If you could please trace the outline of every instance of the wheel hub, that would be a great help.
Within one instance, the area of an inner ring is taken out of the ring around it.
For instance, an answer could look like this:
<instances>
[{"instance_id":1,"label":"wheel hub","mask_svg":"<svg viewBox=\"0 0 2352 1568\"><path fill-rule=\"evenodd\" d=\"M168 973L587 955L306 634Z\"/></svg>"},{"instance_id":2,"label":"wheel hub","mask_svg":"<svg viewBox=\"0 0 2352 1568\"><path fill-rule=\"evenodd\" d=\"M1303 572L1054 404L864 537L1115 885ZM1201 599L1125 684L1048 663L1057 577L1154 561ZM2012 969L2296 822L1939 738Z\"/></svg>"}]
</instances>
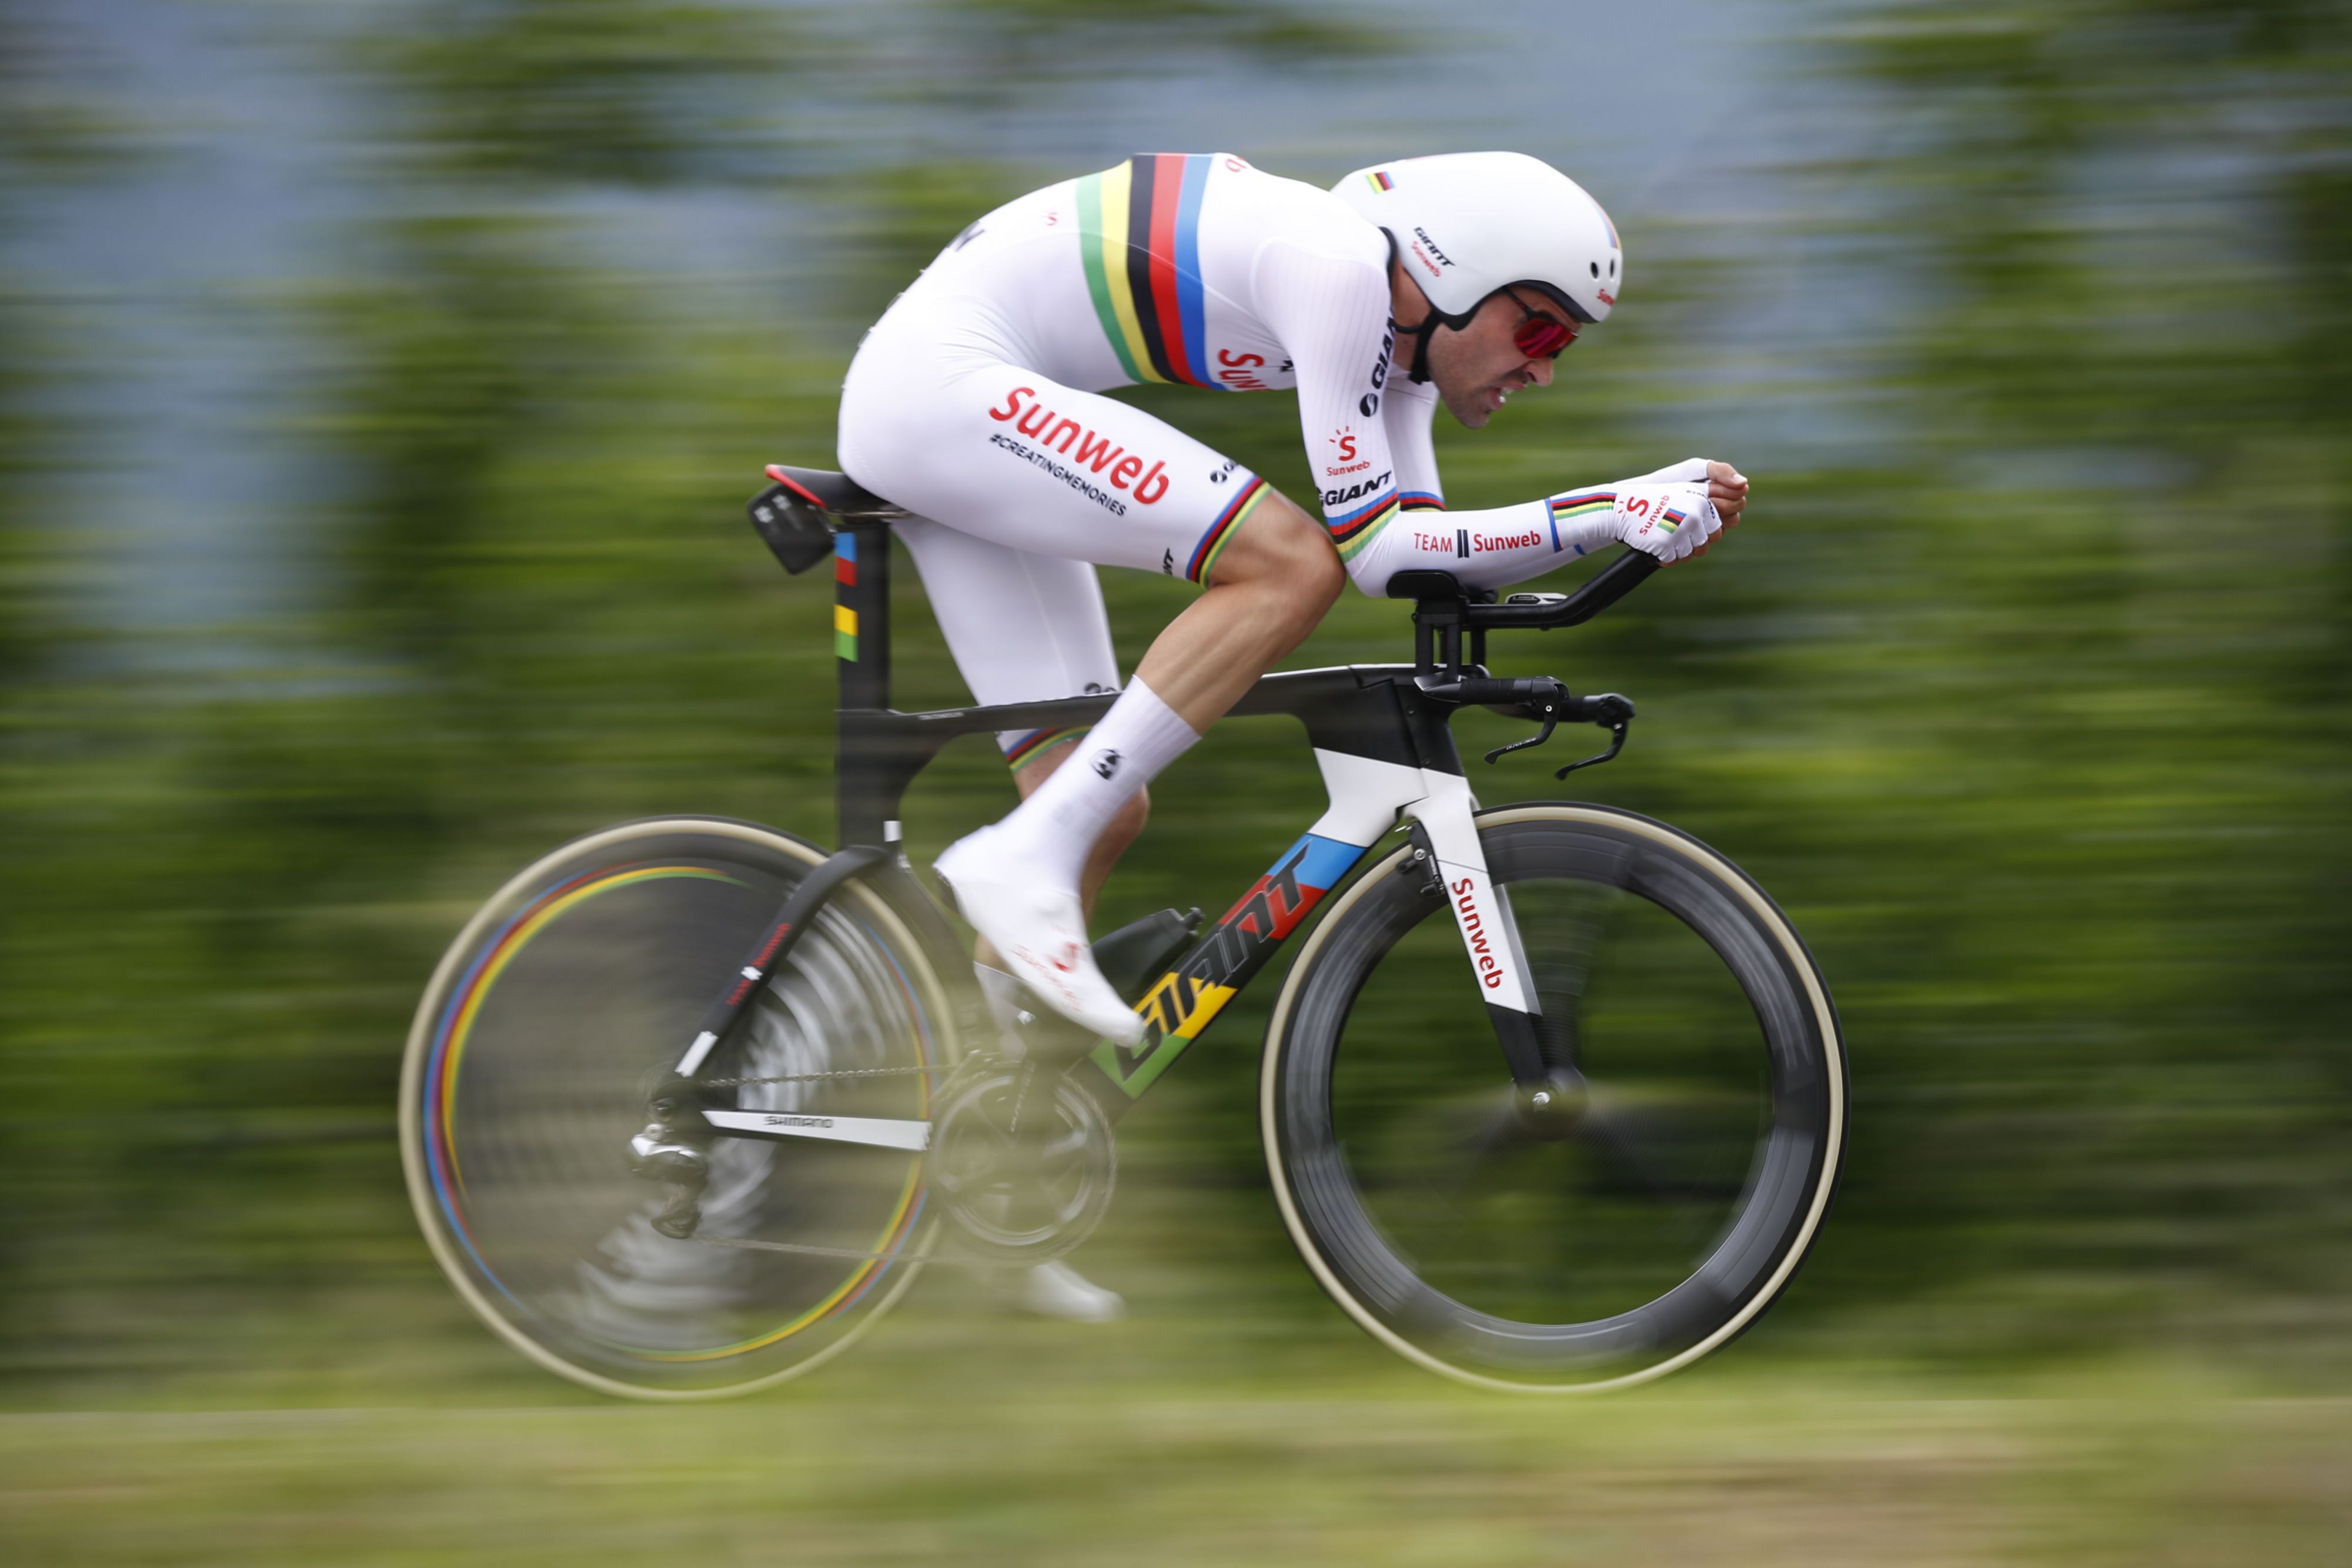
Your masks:
<instances>
[{"instance_id":1,"label":"wheel hub","mask_svg":"<svg viewBox=\"0 0 2352 1568\"><path fill-rule=\"evenodd\" d=\"M1573 1135L1589 1109L1590 1096L1585 1079L1572 1069L1553 1068L1541 1083L1517 1086L1513 1093L1520 1128L1528 1135L1542 1141L1559 1141Z\"/></svg>"}]
</instances>

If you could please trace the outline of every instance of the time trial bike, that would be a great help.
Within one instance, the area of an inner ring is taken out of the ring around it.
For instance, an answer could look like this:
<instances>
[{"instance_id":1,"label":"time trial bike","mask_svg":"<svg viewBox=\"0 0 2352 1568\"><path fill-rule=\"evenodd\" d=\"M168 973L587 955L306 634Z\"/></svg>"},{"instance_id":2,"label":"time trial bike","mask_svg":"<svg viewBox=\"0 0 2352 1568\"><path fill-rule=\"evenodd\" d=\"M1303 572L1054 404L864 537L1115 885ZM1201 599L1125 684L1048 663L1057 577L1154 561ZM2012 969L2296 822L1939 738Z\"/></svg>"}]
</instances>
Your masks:
<instances>
[{"instance_id":1,"label":"time trial bike","mask_svg":"<svg viewBox=\"0 0 2352 1568\"><path fill-rule=\"evenodd\" d=\"M684 1399L734 1394L804 1373L849 1346L905 1294L928 1261L1034 1264L1076 1246L1104 1217L1117 1177L1115 1126L1296 933L1308 932L1274 1004L1260 1069L1262 1139L1276 1207L1314 1279L1371 1337L1424 1368L1492 1390L1554 1393L1623 1386L1681 1368L1737 1337L1786 1289L1829 1211L1847 1137L1847 1059L1829 988L1788 917L1730 861L1668 824L1613 807L1556 800L1480 807L1448 724L1473 705L1541 727L1486 758L1543 743L1560 723L1601 725L1615 757L1635 715L1628 699L1486 671L1489 634L1580 624L1643 581L1657 563L1630 550L1571 593L1466 593L1444 572L1400 573L1389 594L1413 601L1414 662L1269 674L1233 710L1300 721L1329 805L1213 923L1170 909L1102 937L1096 956L1148 1025L1131 1049L1048 1022L1004 1039L973 981L968 946L902 853L899 803L915 776L954 737L982 731L1076 729L1101 717L1114 695L910 714L889 707L889 525L905 514L837 474L773 465L751 519L787 570L834 561L840 850L746 821L687 816L621 823L566 844L515 876L464 926L416 1011L401 1080L400 1130L408 1185L425 1235L457 1291L494 1331L548 1369L616 1396Z\"/></svg>"}]
</instances>

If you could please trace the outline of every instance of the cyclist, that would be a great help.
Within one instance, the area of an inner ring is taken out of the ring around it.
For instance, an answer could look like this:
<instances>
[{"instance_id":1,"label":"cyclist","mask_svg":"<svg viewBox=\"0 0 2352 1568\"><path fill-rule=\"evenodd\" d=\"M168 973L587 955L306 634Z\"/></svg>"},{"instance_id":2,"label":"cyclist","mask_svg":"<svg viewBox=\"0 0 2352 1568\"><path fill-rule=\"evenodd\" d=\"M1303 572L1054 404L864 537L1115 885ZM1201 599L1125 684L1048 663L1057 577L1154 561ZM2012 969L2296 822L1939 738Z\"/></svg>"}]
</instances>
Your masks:
<instances>
[{"instance_id":1,"label":"cyclist","mask_svg":"<svg viewBox=\"0 0 2352 1568\"><path fill-rule=\"evenodd\" d=\"M1083 749L1071 731L1002 735L1023 801L1008 817L951 845L936 868L1005 970L982 973L1003 1006L1018 983L1097 1036L1133 1044L1143 1025L1088 956L1086 914L1111 862L1142 828L1146 783L1318 624L1349 579L1376 597L1400 570L1443 569L1474 588L1517 583L1619 539L1670 563L1697 554L1741 513L1748 485L1729 465L1694 459L1641 476L1489 510L1445 510L1430 433L1440 402L1466 427L1482 427L1516 391L1550 383L1555 356L1612 310L1622 287L1622 246L1601 205L1564 174L1522 153L1482 152L1402 159L1351 172L1328 192L1261 172L1232 154L1152 154L1027 194L982 217L956 237L867 333L846 376L840 408L839 462L853 479L923 519L899 525L960 670L982 705L1043 700L1119 687L1095 564L1162 571L1206 589L1160 636ZM1236 392L1295 387L1316 496L1302 508L1230 458L1102 391L1150 381Z\"/></svg>"}]
</instances>

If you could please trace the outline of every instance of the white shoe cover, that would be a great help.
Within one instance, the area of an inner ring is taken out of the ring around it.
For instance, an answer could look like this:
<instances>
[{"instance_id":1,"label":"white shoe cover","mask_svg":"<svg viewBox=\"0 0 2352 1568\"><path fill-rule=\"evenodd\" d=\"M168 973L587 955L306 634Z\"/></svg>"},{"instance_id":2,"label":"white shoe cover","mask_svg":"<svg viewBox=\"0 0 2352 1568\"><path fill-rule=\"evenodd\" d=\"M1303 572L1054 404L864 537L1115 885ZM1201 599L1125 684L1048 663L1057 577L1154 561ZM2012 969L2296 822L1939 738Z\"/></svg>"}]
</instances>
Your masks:
<instances>
[{"instance_id":1,"label":"white shoe cover","mask_svg":"<svg viewBox=\"0 0 2352 1568\"><path fill-rule=\"evenodd\" d=\"M1089 1282L1065 1263L1055 1261L1022 1270L1014 1302L1024 1312L1076 1322L1098 1323L1115 1321L1124 1315L1124 1300L1116 1292Z\"/></svg>"},{"instance_id":2,"label":"white shoe cover","mask_svg":"<svg viewBox=\"0 0 2352 1568\"><path fill-rule=\"evenodd\" d=\"M1088 947L1082 908L1076 896L1048 885L1002 851L1003 834L992 826L955 842L940 857L935 869L951 889L962 917L996 947L1006 967L1049 1007L1082 1027L1115 1043L1133 1046L1143 1039L1144 1020L1122 999L1097 968Z\"/></svg>"}]
</instances>

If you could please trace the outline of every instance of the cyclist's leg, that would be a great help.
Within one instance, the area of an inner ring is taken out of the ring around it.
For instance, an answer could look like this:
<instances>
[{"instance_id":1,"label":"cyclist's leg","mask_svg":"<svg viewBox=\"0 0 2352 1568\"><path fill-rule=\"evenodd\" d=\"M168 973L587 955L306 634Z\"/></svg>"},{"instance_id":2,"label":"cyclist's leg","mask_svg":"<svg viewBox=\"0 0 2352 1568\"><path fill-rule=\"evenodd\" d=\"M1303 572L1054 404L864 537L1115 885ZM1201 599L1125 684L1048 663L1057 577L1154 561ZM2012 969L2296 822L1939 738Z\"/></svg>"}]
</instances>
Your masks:
<instances>
[{"instance_id":1,"label":"cyclist's leg","mask_svg":"<svg viewBox=\"0 0 2352 1568\"><path fill-rule=\"evenodd\" d=\"M1014 549L925 518L900 523L896 529L925 584L946 643L977 705L998 706L1115 691L1119 682L1097 570L1085 561ZM1029 730L998 734L1021 800L1025 800L1074 754L1083 730ZM1139 790L1104 829L1080 875L1080 900L1088 915L1114 862L1140 833L1149 815L1148 791ZM994 963L993 945L984 945L982 962Z\"/></svg>"},{"instance_id":2,"label":"cyclist's leg","mask_svg":"<svg viewBox=\"0 0 2352 1568\"><path fill-rule=\"evenodd\" d=\"M1101 837L1139 787L1199 737L1197 726L1223 712L1256 674L1304 637L1335 596L1341 574L1335 554L1255 475L1140 409L1060 385L982 347L936 343L879 327L862 350L843 391L842 465L863 484L916 513L1015 550L1160 571L1211 585L1158 666L1179 682L1190 714L1180 713L1139 675L1082 747L1083 767L1059 768L1004 821L953 845L939 862L971 922L992 939L1029 988L1058 1010L1115 1040L1139 1039L1140 1021L1096 971L1087 951L1078 882ZM1260 546L1254 516L1272 506L1274 540Z\"/></svg>"},{"instance_id":3,"label":"cyclist's leg","mask_svg":"<svg viewBox=\"0 0 2352 1568\"><path fill-rule=\"evenodd\" d=\"M976 704L990 706L1046 700L1117 689L1116 664L1096 569L1088 563L1012 549L925 519L912 519L895 528L933 600L936 620ZM1083 1277L1064 1260L1034 1266L982 1271L987 1282L1010 1306L1025 1312L1077 1322L1107 1322L1124 1315L1121 1295ZM1020 797L1025 799L1074 754L1083 731L1001 731L999 737ZM1081 900L1087 916L1114 862L1139 833L1148 815L1148 792L1139 791L1098 839L1080 881ZM982 936L973 953L977 977L997 1026L1010 1042L1020 1039L1018 986L992 943Z\"/></svg>"},{"instance_id":4,"label":"cyclist's leg","mask_svg":"<svg viewBox=\"0 0 2352 1568\"><path fill-rule=\"evenodd\" d=\"M1202 730L1226 712L1272 664L1301 644L1328 612L1347 580L1323 526L1281 495L1268 492L1249 526L1219 558L1209 589L1163 630L1139 664L1137 674L1195 730Z\"/></svg>"}]
</instances>

